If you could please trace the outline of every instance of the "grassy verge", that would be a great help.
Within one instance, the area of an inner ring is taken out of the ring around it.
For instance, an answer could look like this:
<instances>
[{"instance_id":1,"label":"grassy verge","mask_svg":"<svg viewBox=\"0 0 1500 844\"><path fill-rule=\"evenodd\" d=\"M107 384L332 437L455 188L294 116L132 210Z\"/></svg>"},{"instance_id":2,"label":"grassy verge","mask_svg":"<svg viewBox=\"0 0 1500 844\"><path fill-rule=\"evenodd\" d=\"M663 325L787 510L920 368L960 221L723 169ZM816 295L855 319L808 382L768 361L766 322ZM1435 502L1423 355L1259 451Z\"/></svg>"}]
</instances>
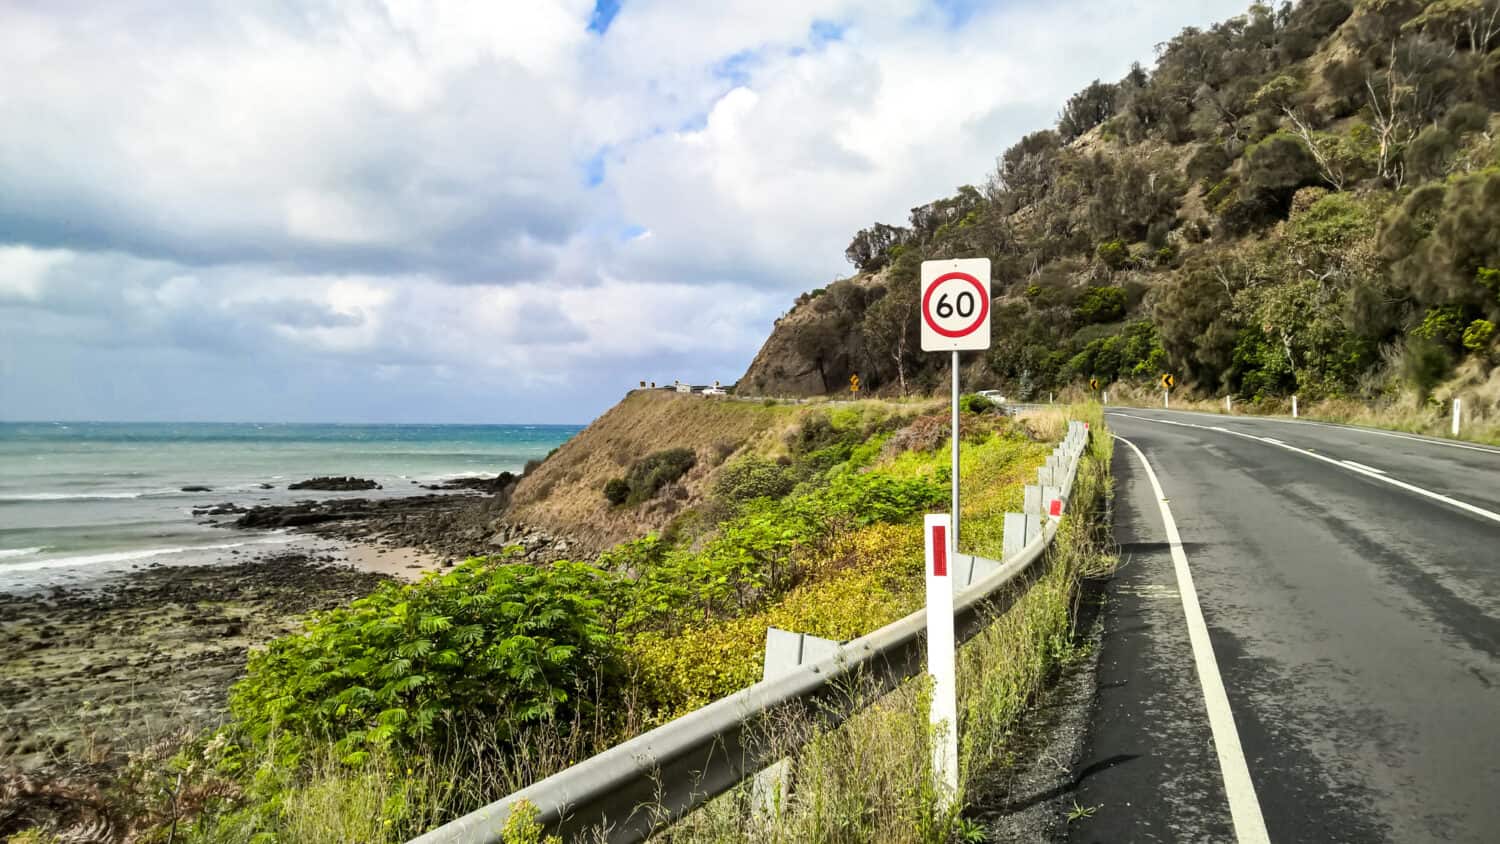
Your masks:
<instances>
[{"instance_id":1,"label":"grassy verge","mask_svg":"<svg viewBox=\"0 0 1500 844\"><path fill-rule=\"evenodd\" d=\"M1082 409L1096 431L1075 483L1072 507L1039 574L994 622L959 649L961 791L956 807L938 810L927 776L929 758L926 683L917 679L884 696L857 687L849 692L849 705L861 710L837 728L821 730L811 720L787 719L764 738L773 747L786 747L794 770L788 794L778 796L770 813L756 803L753 784L744 784L685 819L662 837L673 842L767 841L872 842L941 842L973 839L983 833L963 816L969 784L1012 762L1012 729L1060 665L1077 656L1072 641L1081 578L1106 572L1114 563L1100 529L1103 500L1110 487L1109 466L1112 445L1097 407ZM982 488L983 471L977 466L965 513L974 526L972 551L998 557L1000 533L989 524L1005 511L997 508L1011 497L1011 485ZM1057 425L1066 417L1062 409L1052 412Z\"/></svg>"}]
</instances>

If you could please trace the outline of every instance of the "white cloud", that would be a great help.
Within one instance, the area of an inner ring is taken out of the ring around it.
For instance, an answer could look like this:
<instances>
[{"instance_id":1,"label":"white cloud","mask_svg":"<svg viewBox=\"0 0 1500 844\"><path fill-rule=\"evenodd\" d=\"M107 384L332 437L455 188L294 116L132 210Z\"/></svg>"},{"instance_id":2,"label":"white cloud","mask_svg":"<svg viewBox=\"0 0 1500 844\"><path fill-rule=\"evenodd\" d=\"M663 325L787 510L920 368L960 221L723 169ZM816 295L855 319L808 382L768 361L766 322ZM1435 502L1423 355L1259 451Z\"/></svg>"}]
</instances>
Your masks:
<instances>
[{"instance_id":1,"label":"white cloud","mask_svg":"<svg viewBox=\"0 0 1500 844\"><path fill-rule=\"evenodd\" d=\"M0 361L6 415L138 415L151 395L107 380L111 368L160 369L202 387L172 394L208 403L250 383L273 417L370 416L428 401L431 418L471 418L475 401L502 418L576 419L599 410L636 379L731 380L748 362L776 316L796 294L848 271L841 254L853 231L874 221L902 222L909 208L983 179L998 154L1022 134L1049 124L1066 96L1095 77L1115 78L1186 24L1202 25L1241 11L1245 1L1087 0L997 3L958 18L928 0L736 0L705 4L628 0L603 37L588 31L590 0L447 4L425 0L319 0L281 7L212 3L172 6L124 2L89 9L38 3L0 6Z\"/></svg>"},{"instance_id":2,"label":"white cloud","mask_svg":"<svg viewBox=\"0 0 1500 844\"><path fill-rule=\"evenodd\" d=\"M64 250L47 250L35 249L25 246L0 246L0 304L9 299L15 301L37 301L41 297L47 277L53 268L71 260L73 254Z\"/></svg>"}]
</instances>

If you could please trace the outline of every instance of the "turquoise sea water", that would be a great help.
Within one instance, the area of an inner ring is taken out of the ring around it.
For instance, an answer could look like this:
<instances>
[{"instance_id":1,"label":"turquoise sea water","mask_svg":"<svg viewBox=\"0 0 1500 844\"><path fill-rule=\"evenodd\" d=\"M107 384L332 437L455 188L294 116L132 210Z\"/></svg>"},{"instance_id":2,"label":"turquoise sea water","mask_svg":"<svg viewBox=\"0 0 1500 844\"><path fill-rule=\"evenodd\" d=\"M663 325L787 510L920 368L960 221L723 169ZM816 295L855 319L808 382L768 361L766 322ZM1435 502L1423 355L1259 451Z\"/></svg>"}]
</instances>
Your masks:
<instances>
[{"instance_id":1,"label":"turquoise sea water","mask_svg":"<svg viewBox=\"0 0 1500 844\"><path fill-rule=\"evenodd\" d=\"M223 423L67 423L0 423L0 590L67 575L73 581L142 562L199 562L226 554L226 549L285 542L287 537L239 532L197 524L190 509L223 502L246 505L343 496L381 497L425 492L416 485L461 476L519 472L527 460L541 457L582 429L577 425L338 425ZM378 481L385 489L359 493L288 492L287 484L319 475L353 475ZM182 493L183 486L208 486L212 492Z\"/></svg>"}]
</instances>

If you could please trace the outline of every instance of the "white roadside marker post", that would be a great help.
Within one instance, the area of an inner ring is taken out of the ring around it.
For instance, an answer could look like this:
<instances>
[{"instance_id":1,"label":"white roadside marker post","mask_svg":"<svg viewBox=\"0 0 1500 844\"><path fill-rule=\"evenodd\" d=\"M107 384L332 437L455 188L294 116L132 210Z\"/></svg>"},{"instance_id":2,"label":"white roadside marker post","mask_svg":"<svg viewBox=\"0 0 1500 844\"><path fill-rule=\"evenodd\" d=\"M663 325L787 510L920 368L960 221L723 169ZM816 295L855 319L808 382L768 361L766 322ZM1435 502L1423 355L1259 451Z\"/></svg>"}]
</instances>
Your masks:
<instances>
[{"instance_id":1,"label":"white roadside marker post","mask_svg":"<svg viewBox=\"0 0 1500 844\"><path fill-rule=\"evenodd\" d=\"M1163 396L1164 408L1169 408L1169 390L1165 389L1163 391Z\"/></svg>"},{"instance_id":2,"label":"white roadside marker post","mask_svg":"<svg viewBox=\"0 0 1500 844\"><path fill-rule=\"evenodd\" d=\"M1298 418L1298 397L1294 394L1291 399L1292 405L1292 410L1291 414L1293 418Z\"/></svg>"},{"instance_id":3,"label":"white roadside marker post","mask_svg":"<svg viewBox=\"0 0 1500 844\"><path fill-rule=\"evenodd\" d=\"M1461 399L1454 397L1452 404L1452 414L1451 433L1453 437L1458 437L1460 432L1461 422Z\"/></svg>"},{"instance_id":4,"label":"white roadside marker post","mask_svg":"<svg viewBox=\"0 0 1500 844\"><path fill-rule=\"evenodd\" d=\"M934 790L942 808L950 807L958 794L958 761L955 642L952 588L949 561L949 516L945 514L927 514L923 529L925 538L928 671L932 679L930 713L932 778Z\"/></svg>"},{"instance_id":5,"label":"white roadside marker post","mask_svg":"<svg viewBox=\"0 0 1500 844\"><path fill-rule=\"evenodd\" d=\"M1226 394L1225 401L1225 408L1226 414L1232 413L1232 397Z\"/></svg>"}]
</instances>

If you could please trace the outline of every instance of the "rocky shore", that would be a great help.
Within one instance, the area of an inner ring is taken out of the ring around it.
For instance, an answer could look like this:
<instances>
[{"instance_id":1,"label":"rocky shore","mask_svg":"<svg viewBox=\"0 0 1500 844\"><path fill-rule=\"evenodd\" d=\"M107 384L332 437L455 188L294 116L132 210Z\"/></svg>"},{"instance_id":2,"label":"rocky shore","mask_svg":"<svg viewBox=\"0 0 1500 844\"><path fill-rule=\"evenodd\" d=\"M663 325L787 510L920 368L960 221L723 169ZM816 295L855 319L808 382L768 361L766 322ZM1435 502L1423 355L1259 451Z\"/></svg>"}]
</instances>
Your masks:
<instances>
[{"instance_id":1,"label":"rocky shore","mask_svg":"<svg viewBox=\"0 0 1500 844\"><path fill-rule=\"evenodd\" d=\"M182 567L151 566L97 589L57 589L24 595L0 594L0 768L32 771L53 766L107 763L171 735L211 725L224 711L227 687L244 672L247 650L296 628L305 613L336 607L372 591L385 578L332 563L333 557L286 553L222 565Z\"/></svg>"},{"instance_id":2,"label":"rocky shore","mask_svg":"<svg viewBox=\"0 0 1500 844\"><path fill-rule=\"evenodd\" d=\"M195 509L194 514L221 526L244 530L290 529L320 537L388 548L414 548L434 556L449 566L469 557L493 554L507 547L521 547L523 558L540 563L569 558L576 550L567 539L505 520L504 513L517 477L505 472L493 478L464 478L421 487L438 492L384 499L349 498L301 501L285 505L265 505L247 508L224 504Z\"/></svg>"},{"instance_id":3,"label":"rocky shore","mask_svg":"<svg viewBox=\"0 0 1500 844\"><path fill-rule=\"evenodd\" d=\"M220 722L227 712L227 690L244 672L249 650L296 629L307 612L335 608L369 593L390 577L414 579L424 571L451 566L465 559L519 546L522 559L540 563L570 557L577 551L566 539L508 522L503 515L517 477L504 473L493 478L465 478L424 486L421 494L388 498L341 498L249 507L226 502L194 508L195 519L233 531L288 529L314 539L298 551L238 557L217 565L183 566L150 565L94 586L0 595L0 838L34 824L82 832L80 840L119 840L121 834L108 792L135 759L165 759L185 739ZM315 478L312 483L345 491L364 488L358 478Z\"/></svg>"}]
</instances>

